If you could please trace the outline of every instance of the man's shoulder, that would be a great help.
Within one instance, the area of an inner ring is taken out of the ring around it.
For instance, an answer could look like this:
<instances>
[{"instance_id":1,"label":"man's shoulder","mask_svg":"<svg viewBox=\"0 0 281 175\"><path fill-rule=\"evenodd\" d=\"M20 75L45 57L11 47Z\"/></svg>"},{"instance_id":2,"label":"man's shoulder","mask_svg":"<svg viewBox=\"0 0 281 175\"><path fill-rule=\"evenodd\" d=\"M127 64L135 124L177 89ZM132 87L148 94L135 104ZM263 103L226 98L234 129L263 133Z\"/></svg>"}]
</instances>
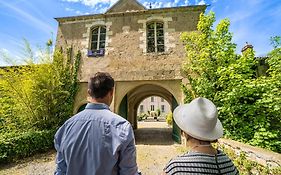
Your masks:
<instances>
[{"instance_id":1,"label":"man's shoulder","mask_svg":"<svg viewBox=\"0 0 281 175\"><path fill-rule=\"evenodd\" d=\"M84 119L86 117L83 116L89 116L91 117L86 119L89 119L95 121L101 121L112 125L121 126L126 126L130 124L126 119L119 115L109 110L103 110L101 113L101 110L98 114L97 111L93 111L89 110L90 111L85 110L73 116L73 120L78 120L83 118Z\"/></svg>"},{"instance_id":2,"label":"man's shoulder","mask_svg":"<svg viewBox=\"0 0 281 175\"><path fill-rule=\"evenodd\" d=\"M125 129L130 129L130 122L121 116L109 110L105 110L101 112L97 113L97 111L88 110L84 110L74 115L66 121L65 121L64 125L67 126L70 124L79 120L83 121L100 122L106 123L116 128Z\"/></svg>"},{"instance_id":3,"label":"man's shoulder","mask_svg":"<svg viewBox=\"0 0 281 175\"><path fill-rule=\"evenodd\" d=\"M108 120L107 122L117 127L121 127L122 125L122 128L128 128L130 126L130 122L126 120L126 119L119 115L110 111L109 110L109 115L111 116L107 116L106 119Z\"/></svg>"}]
</instances>

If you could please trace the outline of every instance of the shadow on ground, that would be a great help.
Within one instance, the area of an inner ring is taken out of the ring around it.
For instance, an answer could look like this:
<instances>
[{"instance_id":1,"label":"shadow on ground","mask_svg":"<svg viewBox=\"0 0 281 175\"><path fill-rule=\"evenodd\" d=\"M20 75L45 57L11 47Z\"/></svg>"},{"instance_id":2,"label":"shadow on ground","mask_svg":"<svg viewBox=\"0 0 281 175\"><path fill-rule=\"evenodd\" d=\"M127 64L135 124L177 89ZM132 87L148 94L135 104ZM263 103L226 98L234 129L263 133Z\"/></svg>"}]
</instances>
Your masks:
<instances>
[{"instance_id":1,"label":"shadow on ground","mask_svg":"<svg viewBox=\"0 0 281 175\"><path fill-rule=\"evenodd\" d=\"M174 144L174 142L172 138L172 128L140 128L136 130L135 131L136 144L138 145L140 144L147 145L170 145Z\"/></svg>"}]
</instances>

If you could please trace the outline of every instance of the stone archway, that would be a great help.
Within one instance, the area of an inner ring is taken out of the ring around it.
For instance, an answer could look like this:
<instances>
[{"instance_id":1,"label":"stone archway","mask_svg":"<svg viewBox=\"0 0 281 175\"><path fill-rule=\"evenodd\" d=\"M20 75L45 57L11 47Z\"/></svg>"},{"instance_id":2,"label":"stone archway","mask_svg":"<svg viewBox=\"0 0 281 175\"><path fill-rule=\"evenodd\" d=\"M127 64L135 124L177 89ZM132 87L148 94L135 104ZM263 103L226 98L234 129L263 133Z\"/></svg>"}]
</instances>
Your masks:
<instances>
[{"instance_id":1,"label":"stone archway","mask_svg":"<svg viewBox=\"0 0 281 175\"><path fill-rule=\"evenodd\" d=\"M164 98L172 107L172 103L173 95L168 91L164 88L156 85L149 84L145 84L137 87L131 91L127 94L128 104L128 120L132 123L133 123L134 128L137 128L137 118L136 120L137 113L137 109L139 105L141 102L142 101L148 97L153 96L158 96Z\"/></svg>"},{"instance_id":2,"label":"stone archway","mask_svg":"<svg viewBox=\"0 0 281 175\"><path fill-rule=\"evenodd\" d=\"M137 109L142 100L148 97L153 96L158 96L163 98L169 103L171 107L171 112L182 100L182 93L180 89L180 83L174 80L164 81L160 82L154 81L132 82L117 82L115 89L115 93L114 108L117 113L127 119L132 125L134 129L138 129L137 122ZM173 127L173 136L174 140L180 142L180 132L178 128L174 122ZM122 98L119 97L122 92Z\"/></svg>"}]
</instances>

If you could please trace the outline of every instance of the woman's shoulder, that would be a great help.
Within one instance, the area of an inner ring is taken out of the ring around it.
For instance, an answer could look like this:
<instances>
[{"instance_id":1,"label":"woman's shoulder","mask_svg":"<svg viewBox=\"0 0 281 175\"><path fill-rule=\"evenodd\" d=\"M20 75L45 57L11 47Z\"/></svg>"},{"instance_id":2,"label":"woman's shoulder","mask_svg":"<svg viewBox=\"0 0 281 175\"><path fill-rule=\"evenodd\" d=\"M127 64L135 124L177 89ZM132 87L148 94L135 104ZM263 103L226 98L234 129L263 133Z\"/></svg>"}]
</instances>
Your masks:
<instances>
[{"instance_id":1,"label":"woman's shoulder","mask_svg":"<svg viewBox=\"0 0 281 175\"><path fill-rule=\"evenodd\" d=\"M169 161L168 165L174 164L189 163L213 163L215 161L215 157L218 156L216 157L220 160L230 160L229 158L223 151L219 150L218 151L217 155L205 154L207 153L202 153L193 151L189 151L189 152L183 154L176 157L175 157Z\"/></svg>"},{"instance_id":2,"label":"woman's shoulder","mask_svg":"<svg viewBox=\"0 0 281 175\"><path fill-rule=\"evenodd\" d=\"M185 153L176 157L175 157L169 161L168 165L175 164L181 164L196 163L194 162L200 163L200 161L204 161L208 160L207 161L211 158L214 157L214 156L202 153L196 152L190 152L192 151Z\"/></svg>"}]
</instances>

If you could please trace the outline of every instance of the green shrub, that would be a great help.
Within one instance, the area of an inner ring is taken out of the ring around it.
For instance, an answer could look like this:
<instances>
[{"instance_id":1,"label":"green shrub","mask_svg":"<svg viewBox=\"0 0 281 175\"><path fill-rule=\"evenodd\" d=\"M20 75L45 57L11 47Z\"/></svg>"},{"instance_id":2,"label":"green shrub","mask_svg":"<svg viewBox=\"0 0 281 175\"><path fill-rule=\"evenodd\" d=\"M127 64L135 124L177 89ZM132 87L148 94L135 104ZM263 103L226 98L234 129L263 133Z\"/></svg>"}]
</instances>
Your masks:
<instances>
[{"instance_id":1,"label":"green shrub","mask_svg":"<svg viewBox=\"0 0 281 175\"><path fill-rule=\"evenodd\" d=\"M160 117L161 113L161 109L160 111L159 107L156 111L157 115L156 113L157 117Z\"/></svg>"},{"instance_id":2,"label":"green shrub","mask_svg":"<svg viewBox=\"0 0 281 175\"><path fill-rule=\"evenodd\" d=\"M148 117L146 113L141 113L138 117L138 121L141 121L147 119L147 117Z\"/></svg>"},{"instance_id":3,"label":"green shrub","mask_svg":"<svg viewBox=\"0 0 281 175\"><path fill-rule=\"evenodd\" d=\"M69 118L73 113L73 108L75 96L78 89L78 81L77 76L79 68L81 56L81 52L79 50L75 55L70 47L66 51L58 50L52 54L43 52L41 58L32 58L32 51L26 61L27 65L16 65L0 68L0 125L3 125L0 130L1 133L9 132L13 132L13 130L50 130L63 124L65 120ZM33 60L39 59L38 62Z\"/></svg>"},{"instance_id":4,"label":"green shrub","mask_svg":"<svg viewBox=\"0 0 281 175\"><path fill-rule=\"evenodd\" d=\"M27 157L33 155L34 153L43 152L48 150L54 146L53 142L54 138L55 130L44 130L42 131L30 131L22 133L9 133L5 134L0 137L0 164L7 163L12 161L16 159Z\"/></svg>"},{"instance_id":5,"label":"green shrub","mask_svg":"<svg viewBox=\"0 0 281 175\"><path fill-rule=\"evenodd\" d=\"M171 126L173 123L173 116L172 112L168 113L166 116L166 120L167 124Z\"/></svg>"}]
</instances>

